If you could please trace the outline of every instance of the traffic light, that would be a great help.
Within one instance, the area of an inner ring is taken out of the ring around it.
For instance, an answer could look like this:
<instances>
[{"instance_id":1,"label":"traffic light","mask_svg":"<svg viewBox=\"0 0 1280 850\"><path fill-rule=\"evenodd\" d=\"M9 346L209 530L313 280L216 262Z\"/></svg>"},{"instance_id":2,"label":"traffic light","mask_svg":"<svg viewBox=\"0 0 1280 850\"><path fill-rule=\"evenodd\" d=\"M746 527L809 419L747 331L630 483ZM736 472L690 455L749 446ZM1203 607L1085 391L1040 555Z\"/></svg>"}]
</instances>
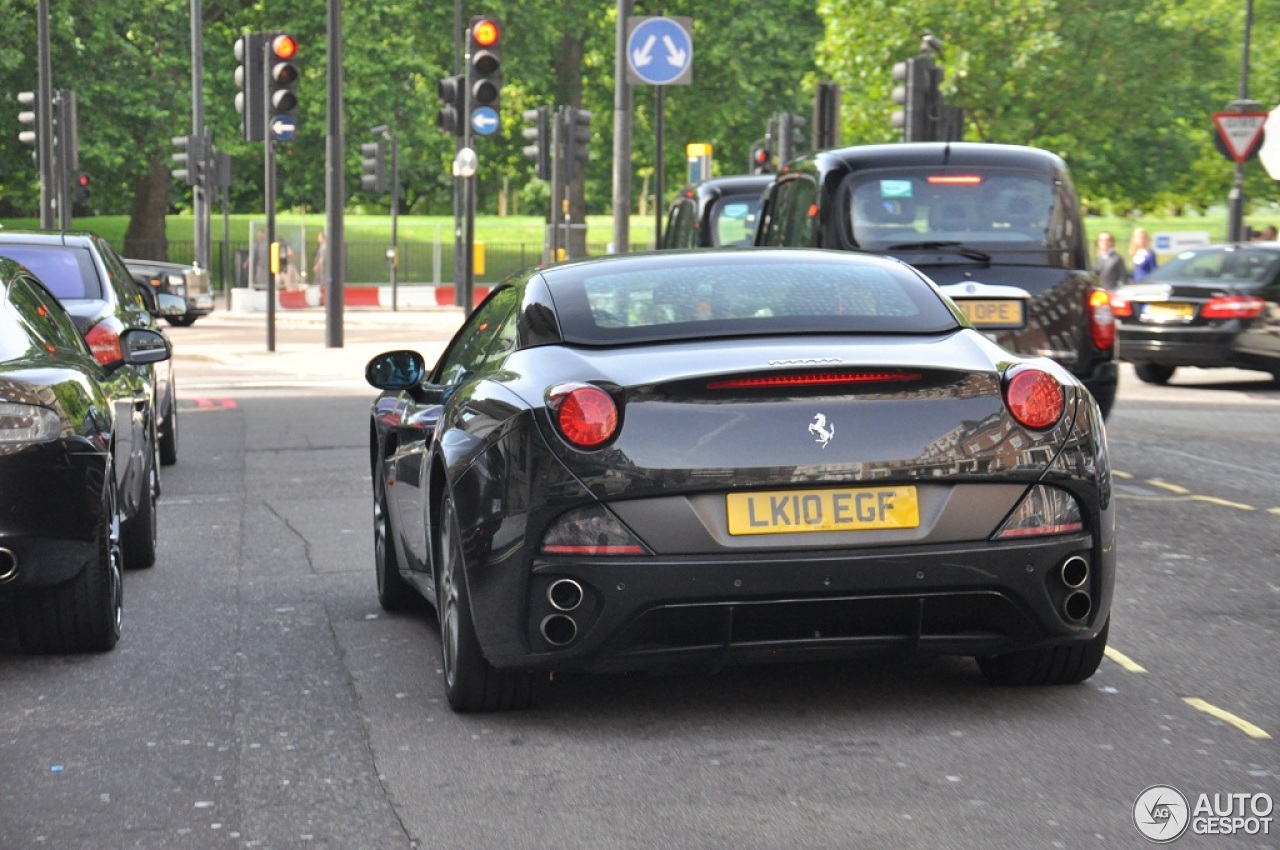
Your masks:
<instances>
[{"instance_id":1,"label":"traffic light","mask_svg":"<svg viewBox=\"0 0 1280 850\"><path fill-rule=\"evenodd\" d=\"M903 131L903 142L928 141L932 136L929 126L929 92L932 81L932 60L927 57L914 57L895 63L892 71L893 79L899 83L892 91L893 102L903 108L894 112L891 117L892 126Z\"/></svg>"},{"instance_id":2,"label":"traffic light","mask_svg":"<svg viewBox=\"0 0 1280 850\"><path fill-rule=\"evenodd\" d=\"M463 117L466 109L465 102L465 78L462 74L439 79L437 86L437 93L442 105L437 114L436 127L443 132L458 137L464 136L465 130L465 121Z\"/></svg>"},{"instance_id":3,"label":"traffic light","mask_svg":"<svg viewBox=\"0 0 1280 850\"><path fill-rule=\"evenodd\" d=\"M238 90L235 96L235 109L240 114L243 139L251 141L264 141L264 99L266 88L264 73L264 53L265 33L254 33L242 36L235 42L234 53L240 64L236 68L234 78Z\"/></svg>"},{"instance_id":4,"label":"traffic light","mask_svg":"<svg viewBox=\"0 0 1280 850\"><path fill-rule=\"evenodd\" d=\"M502 26L496 18L485 16L476 16L471 18L468 35L467 84L470 113L467 120L473 120L476 110L487 107L496 111L499 107L502 80L501 55Z\"/></svg>"},{"instance_id":5,"label":"traffic light","mask_svg":"<svg viewBox=\"0 0 1280 850\"><path fill-rule=\"evenodd\" d=\"M33 147L38 147L38 104L35 92L29 91L22 91L17 94L17 100L21 106L30 107L19 112L18 119L21 124L29 125L32 129L21 131L18 135L19 141Z\"/></svg>"},{"instance_id":6,"label":"traffic light","mask_svg":"<svg viewBox=\"0 0 1280 850\"><path fill-rule=\"evenodd\" d=\"M296 62L298 43L292 35L277 32L270 39L267 73L269 119L267 129L270 134L268 138L281 141L287 141L293 138L296 126L294 114L298 104L296 90L299 74Z\"/></svg>"},{"instance_id":7,"label":"traffic light","mask_svg":"<svg viewBox=\"0 0 1280 850\"><path fill-rule=\"evenodd\" d=\"M751 146L749 172L753 175L769 174L773 172L772 153L764 141L758 141Z\"/></svg>"},{"instance_id":8,"label":"traffic light","mask_svg":"<svg viewBox=\"0 0 1280 850\"><path fill-rule=\"evenodd\" d=\"M564 114L566 179L572 179L581 173L590 157L588 145L592 137L590 122L593 114L589 111L572 107L565 107Z\"/></svg>"},{"instance_id":9,"label":"traffic light","mask_svg":"<svg viewBox=\"0 0 1280 850\"><path fill-rule=\"evenodd\" d=\"M781 163L786 163L798 155L806 145L806 138L800 127L806 124L806 119L798 114L787 112L782 112L779 117L779 159Z\"/></svg>"},{"instance_id":10,"label":"traffic light","mask_svg":"<svg viewBox=\"0 0 1280 850\"><path fill-rule=\"evenodd\" d=\"M75 190L74 201L81 204L87 203L90 198L90 176L86 173L82 171L76 174L73 181Z\"/></svg>"},{"instance_id":11,"label":"traffic light","mask_svg":"<svg viewBox=\"0 0 1280 850\"><path fill-rule=\"evenodd\" d=\"M839 147L839 124L840 86L833 82L825 81L816 83L814 102L813 141L815 150L824 150Z\"/></svg>"},{"instance_id":12,"label":"traffic light","mask_svg":"<svg viewBox=\"0 0 1280 850\"><path fill-rule=\"evenodd\" d=\"M179 166L170 170L173 178L187 185L194 186L203 186L204 152L200 137L195 135L172 137L172 142L177 151L170 156Z\"/></svg>"},{"instance_id":13,"label":"traffic light","mask_svg":"<svg viewBox=\"0 0 1280 850\"><path fill-rule=\"evenodd\" d=\"M375 142L361 144L362 168L361 187L363 191L378 193L386 192L387 186L385 160L385 141L381 139Z\"/></svg>"},{"instance_id":14,"label":"traffic light","mask_svg":"<svg viewBox=\"0 0 1280 850\"><path fill-rule=\"evenodd\" d=\"M523 111L523 118L532 125L524 128L521 134L527 139L533 140L533 144L523 147L523 153L535 160L535 174L539 179L549 180L551 175L551 141L550 108L546 105L535 109Z\"/></svg>"}]
</instances>

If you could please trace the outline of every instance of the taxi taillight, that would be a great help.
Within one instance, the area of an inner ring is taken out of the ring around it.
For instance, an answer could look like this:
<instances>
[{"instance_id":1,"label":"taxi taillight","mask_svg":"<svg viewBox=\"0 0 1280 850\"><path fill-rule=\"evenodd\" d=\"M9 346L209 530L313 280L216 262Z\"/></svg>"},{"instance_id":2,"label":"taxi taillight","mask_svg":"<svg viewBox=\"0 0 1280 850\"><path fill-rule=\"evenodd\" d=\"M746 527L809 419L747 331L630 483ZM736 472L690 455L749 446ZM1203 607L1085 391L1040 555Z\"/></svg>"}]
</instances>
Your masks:
<instances>
[{"instance_id":1,"label":"taxi taillight","mask_svg":"<svg viewBox=\"0 0 1280 850\"><path fill-rule=\"evenodd\" d=\"M1116 335L1116 324L1113 298L1107 291L1099 289L1093 289L1090 294L1088 308L1091 334L1094 345L1100 350L1109 350L1114 346Z\"/></svg>"}]
</instances>

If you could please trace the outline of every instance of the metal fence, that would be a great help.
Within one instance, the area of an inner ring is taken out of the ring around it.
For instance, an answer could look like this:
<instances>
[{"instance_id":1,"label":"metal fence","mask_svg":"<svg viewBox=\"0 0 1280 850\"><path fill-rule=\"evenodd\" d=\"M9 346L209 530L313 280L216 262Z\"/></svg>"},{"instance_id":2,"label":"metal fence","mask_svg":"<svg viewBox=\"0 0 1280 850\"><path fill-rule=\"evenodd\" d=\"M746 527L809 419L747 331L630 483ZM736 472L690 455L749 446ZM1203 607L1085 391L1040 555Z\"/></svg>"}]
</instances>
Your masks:
<instances>
[{"instance_id":1,"label":"metal fence","mask_svg":"<svg viewBox=\"0 0 1280 850\"><path fill-rule=\"evenodd\" d=\"M406 284L453 284L454 243L407 242L399 244L398 282ZM500 242L483 244L483 269L477 257L475 282L485 284L497 283L510 274L542 262L544 254L543 243ZM386 256L387 242L348 241L346 245L346 267L345 282L349 285L368 285L390 282L390 267ZM216 241L212 247L212 265L210 277L215 289L220 290L226 286L247 286L249 273L249 242L231 242L226 253L229 258L224 274L223 245ZM168 261L191 263L194 258L193 242L169 240L167 244ZM607 243L587 244L588 255L604 255L607 251ZM633 243L632 251L647 250L653 246L649 243ZM310 256L299 259L310 278ZM136 243L132 249L142 256Z\"/></svg>"}]
</instances>

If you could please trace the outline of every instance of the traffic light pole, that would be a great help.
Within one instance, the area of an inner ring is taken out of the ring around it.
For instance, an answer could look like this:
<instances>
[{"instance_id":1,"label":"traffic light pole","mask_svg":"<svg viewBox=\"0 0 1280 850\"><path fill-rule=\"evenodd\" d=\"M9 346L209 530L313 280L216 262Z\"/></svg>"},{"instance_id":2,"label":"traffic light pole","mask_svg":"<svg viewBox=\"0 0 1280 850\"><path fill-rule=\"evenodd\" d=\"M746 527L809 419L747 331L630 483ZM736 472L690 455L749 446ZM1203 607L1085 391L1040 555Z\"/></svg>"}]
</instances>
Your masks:
<instances>
[{"instance_id":1,"label":"traffic light pole","mask_svg":"<svg viewBox=\"0 0 1280 850\"><path fill-rule=\"evenodd\" d=\"M55 224L54 216L55 210L56 186L53 150L52 115L53 98L50 47L49 0L38 0L38 83L36 111L37 155L40 177L40 229L52 230Z\"/></svg>"}]
</instances>

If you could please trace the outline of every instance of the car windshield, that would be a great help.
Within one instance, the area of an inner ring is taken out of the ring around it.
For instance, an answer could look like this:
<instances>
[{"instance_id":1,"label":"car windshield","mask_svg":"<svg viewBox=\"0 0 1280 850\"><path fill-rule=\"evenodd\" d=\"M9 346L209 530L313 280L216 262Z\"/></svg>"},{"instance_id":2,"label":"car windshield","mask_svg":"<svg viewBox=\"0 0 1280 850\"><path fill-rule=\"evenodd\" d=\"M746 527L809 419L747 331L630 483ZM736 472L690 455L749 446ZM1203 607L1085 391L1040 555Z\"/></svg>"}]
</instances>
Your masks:
<instances>
[{"instance_id":1,"label":"car windshield","mask_svg":"<svg viewBox=\"0 0 1280 850\"><path fill-rule=\"evenodd\" d=\"M573 343L600 344L640 341L663 341L749 334L794 333L939 333L960 327L955 316L937 293L910 269L890 261L797 261L747 252L731 262L650 264L639 270L587 273L572 281L559 280L554 290L564 338Z\"/></svg>"},{"instance_id":2,"label":"car windshield","mask_svg":"<svg viewBox=\"0 0 1280 850\"><path fill-rule=\"evenodd\" d=\"M762 202L758 195L752 196L734 196L718 199L712 208L711 215L713 238L715 246L751 245L754 238L758 212Z\"/></svg>"},{"instance_id":3,"label":"car windshield","mask_svg":"<svg viewBox=\"0 0 1280 850\"><path fill-rule=\"evenodd\" d=\"M1048 172L984 167L934 167L918 166L856 172L846 179L853 241L864 250L935 250L947 244L983 249L1069 250L1070 228L1063 225L1070 219L1062 194L1055 189L1055 176Z\"/></svg>"},{"instance_id":4,"label":"car windshield","mask_svg":"<svg viewBox=\"0 0 1280 850\"><path fill-rule=\"evenodd\" d=\"M1206 250L1187 250L1170 259L1145 278L1142 282L1164 282L1169 283L1186 281L1259 284L1273 280L1280 272L1280 252L1228 247Z\"/></svg>"},{"instance_id":5,"label":"car windshield","mask_svg":"<svg viewBox=\"0 0 1280 850\"><path fill-rule=\"evenodd\" d=\"M88 249L65 245L24 245L0 243L0 255L16 260L32 271L59 300L98 299L103 298L103 289L94 264L92 255Z\"/></svg>"}]
</instances>

